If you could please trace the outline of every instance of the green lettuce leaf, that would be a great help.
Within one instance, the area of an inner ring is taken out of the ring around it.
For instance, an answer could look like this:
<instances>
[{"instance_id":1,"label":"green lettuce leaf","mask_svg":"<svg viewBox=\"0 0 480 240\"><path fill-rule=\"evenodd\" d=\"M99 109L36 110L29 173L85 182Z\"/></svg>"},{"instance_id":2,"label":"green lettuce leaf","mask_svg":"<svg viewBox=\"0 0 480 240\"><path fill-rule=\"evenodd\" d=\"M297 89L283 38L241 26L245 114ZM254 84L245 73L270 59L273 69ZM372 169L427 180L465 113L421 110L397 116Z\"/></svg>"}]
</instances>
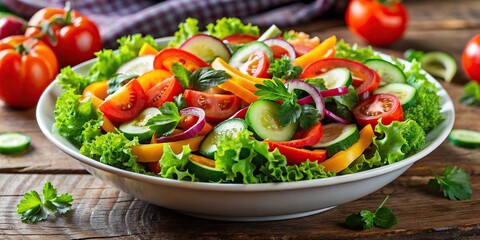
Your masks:
<instances>
[{"instance_id":1,"label":"green lettuce leaf","mask_svg":"<svg viewBox=\"0 0 480 240\"><path fill-rule=\"evenodd\" d=\"M119 44L118 51L114 51L110 49L105 49L100 51L95 54L97 58L97 62L91 67L88 73L91 78L91 82L95 82L112 78L115 74L116 70L123 64L132 59L138 56L139 51L142 46L145 42L150 44L153 47L157 49L159 48L155 41L153 37L149 35L143 36L140 34L135 34L133 35L125 36L117 40Z\"/></svg>"},{"instance_id":2,"label":"green lettuce leaf","mask_svg":"<svg viewBox=\"0 0 480 240\"><path fill-rule=\"evenodd\" d=\"M131 147L137 145L138 145L138 139L130 140L125 137L122 133L112 133L110 132L96 137L92 141L84 142L79 151L82 155L95 159L103 163L122 169L139 173L146 173L143 165L139 164L136 160L136 156L132 154Z\"/></svg>"},{"instance_id":3,"label":"green lettuce leaf","mask_svg":"<svg viewBox=\"0 0 480 240\"><path fill-rule=\"evenodd\" d=\"M183 146L182 152L178 154L175 154L168 144L164 144L163 154L159 162L161 167L160 175L163 177L173 179L188 181L197 181L194 174L190 173L186 167L191 151L189 145Z\"/></svg>"},{"instance_id":4,"label":"green lettuce leaf","mask_svg":"<svg viewBox=\"0 0 480 240\"><path fill-rule=\"evenodd\" d=\"M414 120L421 126L425 133L429 133L434 128L440 124L444 119L440 113L441 106L440 102L440 98L437 94L437 89L435 85L427 80L425 74L421 72L421 64L413 59L411 67L406 73L408 83L417 89L415 101L414 105L404 110L404 120L410 119Z\"/></svg>"},{"instance_id":5,"label":"green lettuce leaf","mask_svg":"<svg viewBox=\"0 0 480 240\"><path fill-rule=\"evenodd\" d=\"M55 120L54 127L60 135L66 138L73 143L79 145L87 139L91 139L96 136L101 135L100 128L103 122L102 113L96 109L96 108L88 98L82 101L79 101L81 95L75 94L73 89L70 89L61 94L56 103L54 112ZM83 133L87 128L87 132Z\"/></svg>"},{"instance_id":6,"label":"green lettuce leaf","mask_svg":"<svg viewBox=\"0 0 480 240\"><path fill-rule=\"evenodd\" d=\"M225 17L217 20L215 24L211 23L206 26L209 35L215 36L220 39L235 34L251 34L257 36L261 35L258 26L254 26L249 22L246 26L239 18L227 18Z\"/></svg>"},{"instance_id":7,"label":"green lettuce leaf","mask_svg":"<svg viewBox=\"0 0 480 240\"><path fill-rule=\"evenodd\" d=\"M373 48L371 46L365 47L363 48L358 46L358 44L351 45L347 43L342 39L341 40L337 42L336 46L335 57L340 58L345 58L353 60L360 62L363 62L368 59L375 58L380 58L378 54L374 52Z\"/></svg>"},{"instance_id":8,"label":"green lettuce leaf","mask_svg":"<svg viewBox=\"0 0 480 240\"><path fill-rule=\"evenodd\" d=\"M197 34L200 33L198 25L198 20L193 18L187 18L184 22L179 24L178 26L179 30L173 34L175 39L169 42L168 45L170 47L176 47L180 46L183 42L192 36Z\"/></svg>"},{"instance_id":9,"label":"green lettuce leaf","mask_svg":"<svg viewBox=\"0 0 480 240\"><path fill-rule=\"evenodd\" d=\"M72 70L70 66L69 66L62 68L60 73L57 77L58 84L62 87L62 91L66 91L70 89L73 89L75 94L82 94L83 91L85 87L92 83L92 79L81 74L77 73Z\"/></svg>"}]
</instances>

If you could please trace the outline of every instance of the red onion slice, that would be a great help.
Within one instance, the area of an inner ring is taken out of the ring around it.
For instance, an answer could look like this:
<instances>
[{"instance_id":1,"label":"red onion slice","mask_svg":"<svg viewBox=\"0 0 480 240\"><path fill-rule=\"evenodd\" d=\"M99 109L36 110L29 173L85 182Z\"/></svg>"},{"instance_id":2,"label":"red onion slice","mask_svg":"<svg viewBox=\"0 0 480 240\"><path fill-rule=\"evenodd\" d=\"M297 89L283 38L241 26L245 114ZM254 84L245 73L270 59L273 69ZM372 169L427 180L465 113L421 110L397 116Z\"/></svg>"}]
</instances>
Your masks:
<instances>
[{"instance_id":1,"label":"red onion slice","mask_svg":"<svg viewBox=\"0 0 480 240\"><path fill-rule=\"evenodd\" d=\"M328 117L336 121L337 122L345 124L351 124L348 121L338 116L326 109L325 112Z\"/></svg>"},{"instance_id":2,"label":"red onion slice","mask_svg":"<svg viewBox=\"0 0 480 240\"><path fill-rule=\"evenodd\" d=\"M284 49L292 62L296 58L296 54L294 49L292 45L286 41L281 39L275 38L265 39L264 43L271 48L274 53L275 53L274 48L276 47ZM276 57L280 57L282 56L278 56Z\"/></svg>"},{"instance_id":3,"label":"red onion slice","mask_svg":"<svg viewBox=\"0 0 480 240\"><path fill-rule=\"evenodd\" d=\"M291 80L286 82L285 81L285 85L290 92L291 92L295 89L303 90L304 91L308 93L312 98L316 106L316 108L320 113L322 118L318 120L321 120L325 115L325 107L323 98L315 87L308 83L304 81L300 80Z\"/></svg>"},{"instance_id":4,"label":"red onion slice","mask_svg":"<svg viewBox=\"0 0 480 240\"><path fill-rule=\"evenodd\" d=\"M239 110L231 116L228 118L230 119L234 118L238 118L245 119L245 116L248 109L248 107L249 106L245 107Z\"/></svg>"},{"instance_id":5,"label":"red onion slice","mask_svg":"<svg viewBox=\"0 0 480 240\"><path fill-rule=\"evenodd\" d=\"M203 109L196 107L188 107L183 109L178 113L182 116L193 115L197 117L198 119L196 123L191 127L184 131L178 134L167 136L163 136L156 139L156 143L171 142L178 141L188 139L198 135L205 125L206 124L205 113Z\"/></svg>"},{"instance_id":6,"label":"red onion slice","mask_svg":"<svg viewBox=\"0 0 480 240\"><path fill-rule=\"evenodd\" d=\"M320 95L324 98L329 97L340 96L348 93L348 87L344 86L342 86L342 87L324 90L319 91ZM312 97L311 96L307 96L298 100L297 103L302 104L300 105L312 103L314 102Z\"/></svg>"}]
</instances>

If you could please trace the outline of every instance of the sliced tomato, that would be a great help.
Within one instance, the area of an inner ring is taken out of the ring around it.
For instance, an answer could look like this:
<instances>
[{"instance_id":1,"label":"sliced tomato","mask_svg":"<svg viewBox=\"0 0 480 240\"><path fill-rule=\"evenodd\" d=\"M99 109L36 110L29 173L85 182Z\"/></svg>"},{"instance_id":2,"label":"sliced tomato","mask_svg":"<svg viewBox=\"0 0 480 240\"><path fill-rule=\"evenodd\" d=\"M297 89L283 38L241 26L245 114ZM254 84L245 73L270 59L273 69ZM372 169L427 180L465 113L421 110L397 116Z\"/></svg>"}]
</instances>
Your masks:
<instances>
[{"instance_id":1,"label":"sliced tomato","mask_svg":"<svg viewBox=\"0 0 480 240\"><path fill-rule=\"evenodd\" d=\"M235 34L222 38L221 40L229 44L245 44L254 41L258 39L258 36L257 36L250 34L242 34L238 33L240 34Z\"/></svg>"},{"instance_id":2,"label":"sliced tomato","mask_svg":"<svg viewBox=\"0 0 480 240\"><path fill-rule=\"evenodd\" d=\"M251 76L261 78L267 78L270 76L269 75L267 71L269 67L270 63L267 55L264 51L258 50L252 52L247 61L241 65L240 65L238 69L242 72Z\"/></svg>"},{"instance_id":3,"label":"sliced tomato","mask_svg":"<svg viewBox=\"0 0 480 240\"><path fill-rule=\"evenodd\" d=\"M198 57L191 53L180 49L174 48L165 48L158 53L155 57L154 62L154 69L160 69L167 70L171 72L172 65L174 62L178 62L182 64L187 69L192 72L200 68L209 66L207 63Z\"/></svg>"},{"instance_id":4,"label":"sliced tomato","mask_svg":"<svg viewBox=\"0 0 480 240\"><path fill-rule=\"evenodd\" d=\"M403 111L400 103L398 99L395 95L387 94L375 94L366 99L355 106L352 111L356 120L359 125L364 126L369 124L374 128L378 122L379 119L381 119L382 124L387 125L394 121L403 121Z\"/></svg>"},{"instance_id":5,"label":"sliced tomato","mask_svg":"<svg viewBox=\"0 0 480 240\"><path fill-rule=\"evenodd\" d=\"M306 54L307 53L311 51L314 47L312 47L300 44L292 44L293 47L295 51L297 57L299 57Z\"/></svg>"},{"instance_id":6,"label":"sliced tomato","mask_svg":"<svg viewBox=\"0 0 480 240\"><path fill-rule=\"evenodd\" d=\"M307 66L302 73L301 78L313 78L325 72L334 68L343 67L349 69L352 75L353 81L353 85L355 88L360 100L363 100L368 98L378 86L380 82L380 78L377 73L363 64L352 60L336 58L328 58L326 59L322 59L312 63Z\"/></svg>"},{"instance_id":7,"label":"sliced tomato","mask_svg":"<svg viewBox=\"0 0 480 240\"><path fill-rule=\"evenodd\" d=\"M174 77L170 77L160 82L151 88L146 92L147 97L147 101L146 106L149 107L160 107L164 103L168 101L173 101L174 97L178 95L183 92L183 89L179 83Z\"/></svg>"},{"instance_id":8,"label":"sliced tomato","mask_svg":"<svg viewBox=\"0 0 480 240\"><path fill-rule=\"evenodd\" d=\"M198 107L202 108L205 112L206 116L206 121L214 123L219 122L225 120L238 111L241 105L242 100L238 96L230 94L214 94L202 92L191 90L185 90L184 95L188 107Z\"/></svg>"},{"instance_id":9,"label":"sliced tomato","mask_svg":"<svg viewBox=\"0 0 480 240\"><path fill-rule=\"evenodd\" d=\"M288 141L282 142L275 142L282 145L296 148L300 148L308 146L312 146L318 143L322 137L323 133L322 125L319 121L319 123L315 125L306 131L302 131L303 134L300 138Z\"/></svg>"},{"instance_id":10,"label":"sliced tomato","mask_svg":"<svg viewBox=\"0 0 480 240\"><path fill-rule=\"evenodd\" d=\"M164 70L159 69L155 69L153 70L145 73L138 77L137 79L141 85L145 92L146 92L153 87L164 80L173 76L171 72Z\"/></svg>"},{"instance_id":11,"label":"sliced tomato","mask_svg":"<svg viewBox=\"0 0 480 240\"><path fill-rule=\"evenodd\" d=\"M278 142L274 142L268 141L269 149L272 152L276 147L280 152L280 153L286 157L287 163L289 165L299 165L303 162L307 160L321 162L326 159L326 150L320 149L311 150L299 148L283 145Z\"/></svg>"},{"instance_id":12,"label":"sliced tomato","mask_svg":"<svg viewBox=\"0 0 480 240\"><path fill-rule=\"evenodd\" d=\"M120 122L124 122L133 119L144 108L146 101L146 96L144 91L139 82L135 78L114 93L108 96L102 104L100 104L99 108L107 118L113 121Z\"/></svg>"}]
</instances>

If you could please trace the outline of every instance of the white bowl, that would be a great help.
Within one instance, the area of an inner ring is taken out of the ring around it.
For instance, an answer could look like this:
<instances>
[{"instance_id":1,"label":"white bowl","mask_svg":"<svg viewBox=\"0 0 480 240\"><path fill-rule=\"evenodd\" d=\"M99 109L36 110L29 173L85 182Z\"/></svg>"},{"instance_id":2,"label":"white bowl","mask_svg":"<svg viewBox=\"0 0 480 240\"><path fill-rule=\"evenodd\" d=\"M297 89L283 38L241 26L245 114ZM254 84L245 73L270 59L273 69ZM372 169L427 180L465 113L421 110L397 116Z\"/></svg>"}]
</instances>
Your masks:
<instances>
[{"instance_id":1,"label":"white bowl","mask_svg":"<svg viewBox=\"0 0 480 240\"><path fill-rule=\"evenodd\" d=\"M365 196L387 185L409 168L412 164L426 156L439 146L446 138L453 127L454 119L454 108L451 100L447 93L433 77L427 75L428 80L436 84L441 101L441 113L445 120L427 135L427 143L421 151L397 163L353 174L338 176L322 179L284 183L240 184L222 184L187 182L139 174L116 168L79 154L79 149L62 137L52 134L51 130L54 123L54 108L57 98L61 94L61 90L56 81L51 84L42 95L37 106L36 116L40 129L51 142L67 154L78 160L87 171L103 181L137 198L159 206L175 210L190 215L210 219L234 221L262 221L288 219L311 215L331 209L337 205L350 202ZM77 72L86 73L95 60L91 60L72 68ZM158 43L165 44L168 39L160 39Z\"/></svg>"}]
</instances>

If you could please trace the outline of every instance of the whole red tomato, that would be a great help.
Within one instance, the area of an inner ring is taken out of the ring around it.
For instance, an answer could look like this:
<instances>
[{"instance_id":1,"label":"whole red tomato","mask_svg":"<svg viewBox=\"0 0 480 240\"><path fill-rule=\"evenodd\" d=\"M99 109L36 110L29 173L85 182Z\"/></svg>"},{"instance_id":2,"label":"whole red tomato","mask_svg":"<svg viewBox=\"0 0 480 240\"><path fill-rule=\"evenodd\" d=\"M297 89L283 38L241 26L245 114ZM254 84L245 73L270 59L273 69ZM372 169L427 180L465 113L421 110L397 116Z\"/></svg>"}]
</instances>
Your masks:
<instances>
[{"instance_id":1,"label":"whole red tomato","mask_svg":"<svg viewBox=\"0 0 480 240\"><path fill-rule=\"evenodd\" d=\"M33 39L29 39L23 36L13 36L0 40L0 99L10 106L23 108L27 108L35 106L40 96L44 90L55 78L59 70L57 59L53 51L44 43L40 40Z\"/></svg>"},{"instance_id":2,"label":"whole red tomato","mask_svg":"<svg viewBox=\"0 0 480 240\"><path fill-rule=\"evenodd\" d=\"M462 57L462 66L464 71L470 79L474 80L480 83L480 34L477 34L477 35L470 39L468 43L466 45L463 52Z\"/></svg>"},{"instance_id":3,"label":"whole red tomato","mask_svg":"<svg viewBox=\"0 0 480 240\"><path fill-rule=\"evenodd\" d=\"M25 36L30 37L44 35L41 39L51 47L57 56L61 67L69 65L75 65L90 59L94 57L94 53L102 49L101 38L97 26L90 20L86 17L75 11L67 8L66 9L54 8L45 8L40 10L32 16L28 23L29 26L42 26L48 23L54 36L49 36L48 32L42 32L42 29L37 27L30 27L26 29Z\"/></svg>"},{"instance_id":4,"label":"whole red tomato","mask_svg":"<svg viewBox=\"0 0 480 240\"><path fill-rule=\"evenodd\" d=\"M408 20L408 14L406 9L400 1L396 0L351 0L346 11L346 23L350 30L355 34L372 44L382 46L391 44L401 38L405 32Z\"/></svg>"}]
</instances>

